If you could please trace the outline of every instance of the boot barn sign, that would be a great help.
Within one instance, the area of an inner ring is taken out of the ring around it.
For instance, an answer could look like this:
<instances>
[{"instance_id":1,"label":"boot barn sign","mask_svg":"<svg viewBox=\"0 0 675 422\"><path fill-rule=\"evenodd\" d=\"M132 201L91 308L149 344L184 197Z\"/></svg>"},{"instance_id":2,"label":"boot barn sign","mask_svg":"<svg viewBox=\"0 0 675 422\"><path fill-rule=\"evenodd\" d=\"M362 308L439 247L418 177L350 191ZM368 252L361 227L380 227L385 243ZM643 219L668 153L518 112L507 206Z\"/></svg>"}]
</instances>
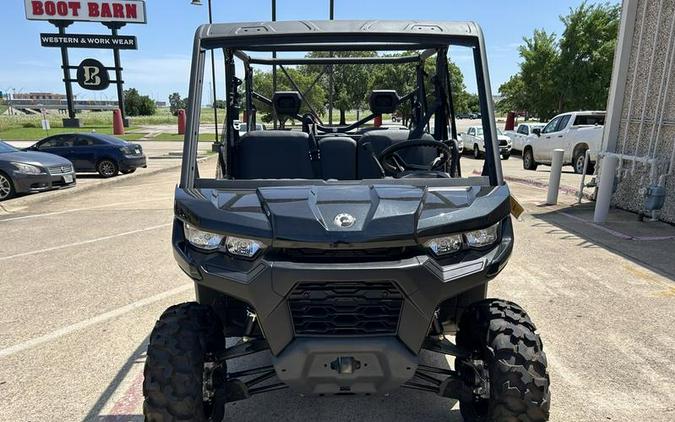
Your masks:
<instances>
[{"instance_id":1,"label":"boot barn sign","mask_svg":"<svg viewBox=\"0 0 675 422\"><path fill-rule=\"evenodd\" d=\"M138 23L142 24L146 23L145 1L139 0L24 0L27 20L35 20L56 21L61 20L70 21L103 22Z\"/></svg>"}]
</instances>

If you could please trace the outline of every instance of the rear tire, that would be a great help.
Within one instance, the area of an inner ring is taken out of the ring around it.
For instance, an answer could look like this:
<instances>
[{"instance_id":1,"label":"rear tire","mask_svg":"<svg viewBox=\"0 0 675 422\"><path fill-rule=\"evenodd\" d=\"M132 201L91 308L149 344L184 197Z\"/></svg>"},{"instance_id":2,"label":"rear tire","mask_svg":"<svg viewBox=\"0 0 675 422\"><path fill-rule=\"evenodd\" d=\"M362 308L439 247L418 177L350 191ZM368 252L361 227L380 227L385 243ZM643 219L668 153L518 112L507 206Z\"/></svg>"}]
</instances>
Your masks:
<instances>
[{"instance_id":1,"label":"rear tire","mask_svg":"<svg viewBox=\"0 0 675 422\"><path fill-rule=\"evenodd\" d=\"M476 160L480 159L482 155L479 149L477 144L474 144L473 149L473 156Z\"/></svg>"},{"instance_id":2,"label":"rear tire","mask_svg":"<svg viewBox=\"0 0 675 422\"><path fill-rule=\"evenodd\" d=\"M586 150L581 150L576 152L573 158L573 164L574 170L576 174L583 174L584 165ZM593 174L594 170L594 164L589 162L586 170L586 174L589 175Z\"/></svg>"},{"instance_id":3,"label":"rear tire","mask_svg":"<svg viewBox=\"0 0 675 422\"><path fill-rule=\"evenodd\" d=\"M477 422L500 421L520 421L537 422L548 421L550 405L549 377L547 367L547 362L542 343L534 325L522 308L513 303L501 300L487 299L470 306L461 317L457 338L457 346L472 352L472 358L482 360L487 366L490 384L489 399L477 397L472 401L460 402L460 411L465 421ZM455 365L460 371L467 366L458 358Z\"/></svg>"},{"instance_id":4,"label":"rear tire","mask_svg":"<svg viewBox=\"0 0 675 422\"><path fill-rule=\"evenodd\" d=\"M157 322L150 336L144 372L143 392L144 396L143 413L147 422L194 421L202 422L222 420L224 409L214 409L212 400L205 400L204 378L206 365L213 361L213 354L222 351L225 345L222 327L218 318L210 307L191 302L170 307L165 311ZM216 384L225 378L226 368L216 368L211 376L212 383Z\"/></svg>"},{"instance_id":5,"label":"rear tire","mask_svg":"<svg viewBox=\"0 0 675 422\"><path fill-rule=\"evenodd\" d=\"M526 170L536 171L538 165L534 159L532 149L528 148L523 153L523 158L522 156L523 164L523 168Z\"/></svg>"},{"instance_id":6,"label":"rear tire","mask_svg":"<svg viewBox=\"0 0 675 422\"><path fill-rule=\"evenodd\" d=\"M101 177L106 178L117 176L119 169L116 163L111 160L106 159L99 162L96 167L97 171Z\"/></svg>"},{"instance_id":7,"label":"rear tire","mask_svg":"<svg viewBox=\"0 0 675 422\"><path fill-rule=\"evenodd\" d=\"M2 172L0 172L0 201L8 200L14 197L16 193L15 188L13 182L9 176Z\"/></svg>"}]
</instances>

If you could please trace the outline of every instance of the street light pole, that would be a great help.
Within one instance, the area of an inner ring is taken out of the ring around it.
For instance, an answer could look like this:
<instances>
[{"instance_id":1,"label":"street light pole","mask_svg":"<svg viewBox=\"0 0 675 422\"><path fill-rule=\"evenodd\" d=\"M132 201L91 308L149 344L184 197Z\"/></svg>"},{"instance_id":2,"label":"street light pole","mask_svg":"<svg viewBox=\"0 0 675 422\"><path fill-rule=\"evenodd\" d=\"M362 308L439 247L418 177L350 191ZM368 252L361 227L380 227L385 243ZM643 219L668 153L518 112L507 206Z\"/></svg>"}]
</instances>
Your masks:
<instances>
[{"instance_id":1,"label":"street light pole","mask_svg":"<svg viewBox=\"0 0 675 422\"><path fill-rule=\"evenodd\" d=\"M329 126L333 124L333 112L334 90L334 79L333 66L331 63L330 67L329 78ZM330 0L330 4L329 17L331 21L334 20L334 0ZM333 57L333 51L330 52L330 57Z\"/></svg>"},{"instance_id":2,"label":"street light pole","mask_svg":"<svg viewBox=\"0 0 675 422\"><path fill-rule=\"evenodd\" d=\"M273 83L273 87L272 92L276 92L277 86L277 67L275 63L272 68ZM272 0L272 21L275 22L276 20L276 0ZM272 108L273 126L274 130L278 128L277 121L277 116L273 106ZM277 56L276 51L273 51L272 54L274 60Z\"/></svg>"}]
</instances>

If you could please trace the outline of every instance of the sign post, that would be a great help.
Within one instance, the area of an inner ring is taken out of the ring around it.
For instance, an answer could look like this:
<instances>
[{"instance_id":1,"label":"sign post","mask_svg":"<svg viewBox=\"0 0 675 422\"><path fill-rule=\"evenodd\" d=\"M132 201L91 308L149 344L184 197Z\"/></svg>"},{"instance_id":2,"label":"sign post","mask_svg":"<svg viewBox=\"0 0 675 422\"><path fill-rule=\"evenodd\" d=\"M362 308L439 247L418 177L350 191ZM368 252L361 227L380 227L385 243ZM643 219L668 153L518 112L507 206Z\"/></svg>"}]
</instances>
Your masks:
<instances>
[{"instance_id":1,"label":"sign post","mask_svg":"<svg viewBox=\"0 0 675 422\"><path fill-rule=\"evenodd\" d=\"M41 45L45 47L56 47L61 49L63 75L68 106L68 118L63 120L64 127L79 127L80 123L76 116L71 82L77 81L82 88L92 90L104 90L112 82L116 83L119 107L125 127L130 126L124 108L124 94L120 50L137 49L136 37L119 35L117 31L128 23L146 24L146 10L144 0L25 0L26 19L48 21L58 28L58 34L40 34ZM94 59L86 59L76 68L78 72L76 81L71 78L70 71L74 67L69 64L68 48L104 48L113 50L114 68L107 68ZM112 35L74 34L66 34L65 29L75 21L92 22L100 22L111 30ZM115 70L115 80L111 81L107 70Z\"/></svg>"},{"instance_id":2,"label":"sign post","mask_svg":"<svg viewBox=\"0 0 675 422\"><path fill-rule=\"evenodd\" d=\"M129 128L129 121L126 115L125 107L123 97L123 86L124 82L122 79L122 71L119 48L113 48L114 68L115 66L117 92L118 98L119 108L121 112L124 127ZM115 22L113 23L104 23L104 25L111 29L113 38L118 36L118 30L126 24Z\"/></svg>"}]
</instances>

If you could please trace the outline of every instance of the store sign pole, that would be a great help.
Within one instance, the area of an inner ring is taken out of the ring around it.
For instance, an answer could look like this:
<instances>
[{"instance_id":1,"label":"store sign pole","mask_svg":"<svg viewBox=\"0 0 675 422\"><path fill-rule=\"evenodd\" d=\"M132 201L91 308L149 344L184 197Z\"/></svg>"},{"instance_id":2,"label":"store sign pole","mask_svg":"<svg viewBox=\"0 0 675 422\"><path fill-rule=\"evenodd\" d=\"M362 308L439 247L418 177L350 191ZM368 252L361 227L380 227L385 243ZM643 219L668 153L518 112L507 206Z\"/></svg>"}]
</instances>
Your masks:
<instances>
[{"instance_id":1,"label":"store sign pole","mask_svg":"<svg viewBox=\"0 0 675 422\"><path fill-rule=\"evenodd\" d=\"M45 47L56 47L61 49L63 77L68 105L68 119L63 119L64 127L79 127L79 121L76 117L72 87L72 82L77 82L82 88L90 90L104 90L114 81L117 88L118 101L125 127L129 125L124 104L124 94L120 50L138 49L136 37L119 35L118 30L129 23L145 24L147 22L145 0L24 0L26 17L29 20L48 21L58 28L58 34L40 34L41 45ZM86 59L76 68L70 65L67 48L104 48L113 50L114 68L107 68L96 60ZM78 34L66 34L65 28L75 22L100 22L111 30L112 35ZM107 71L115 70L115 80L111 81ZM77 69L77 79L72 79L70 70Z\"/></svg>"}]
</instances>

